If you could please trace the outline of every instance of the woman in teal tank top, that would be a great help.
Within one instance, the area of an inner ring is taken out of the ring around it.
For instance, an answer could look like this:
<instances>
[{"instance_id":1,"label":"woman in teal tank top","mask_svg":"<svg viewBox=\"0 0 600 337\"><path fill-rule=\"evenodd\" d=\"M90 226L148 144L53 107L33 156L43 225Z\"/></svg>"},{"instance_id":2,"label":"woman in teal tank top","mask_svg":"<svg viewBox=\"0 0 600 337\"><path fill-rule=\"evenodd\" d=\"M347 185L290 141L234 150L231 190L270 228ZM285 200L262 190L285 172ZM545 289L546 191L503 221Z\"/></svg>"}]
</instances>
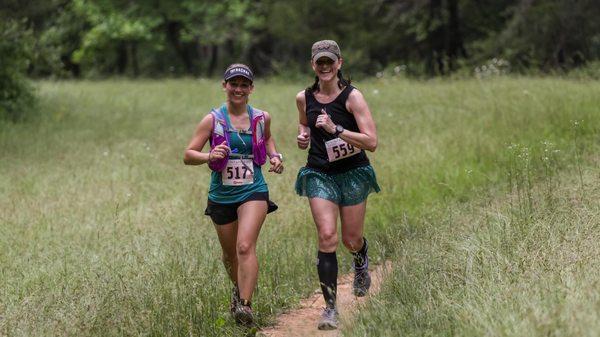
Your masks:
<instances>
[{"instance_id":1,"label":"woman in teal tank top","mask_svg":"<svg viewBox=\"0 0 600 337\"><path fill-rule=\"evenodd\" d=\"M275 143L270 132L270 115L266 112L253 109L248 103L248 98L253 90L253 73L248 66L241 64L232 64L226 69L222 85L228 99L218 112L207 114L197 126L196 131L185 152L184 161L186 165L214 164L226 160L226 164L222 169L211 166L214 170L212 174L205 214L209 216L214 224L222 249L224 265L234 285L232 292L230 311L237 323L250 326L253 322L253 313L251 307L252 294L256 286L258 275L258 264L256 254L256 245L259 232L267 214L277 209L276 205L269 200L268 188L262 173L261 166L255 163L253 149L259 132L265 146L261 148L264 156L265 147L270 165L269 172L281 173L283 171L282 156L276 150ZM212 144L209 151L202 151L209 139L214 140L217 133L225 139L223 132L227 134L226 140L219 144ZM264 120L259 129L254 130L255 142L253 140L254 113L259 117L262 112ZM226 130L222 129L224 124L216 123L221 115L226 121Z\"/></svg>"},{"instance_id":2,"label":"woman in teal tank top","mask_svg":"<svg viewBox=\"0 0 600 337\"><path fill-rule=\"evenodd\" d=\"M249 172L247 168L243 167L237 171L233 168L228 171L226 169L222 172L217 172L213 171L211 175L211 181L208 198L210 200L217 203L234 203L241 202L251 196L253 193L260 192L268 193L268 189L260 167L254 163L252 163L254 174L254 183L236 186L223 184L223 178L233 178L237 175L241 175L242 179L244 172ZM234 130L233 127L231 131L227 131L229 134L231 155L235 156L236 154L244 156L252 155L252 135L244 130ZM232 125L230 117L225 104L220 108L227 121L227 125ZM252 119L252 108L248 104L247 108L248 114Z\"/></svg>"}]
</instances>

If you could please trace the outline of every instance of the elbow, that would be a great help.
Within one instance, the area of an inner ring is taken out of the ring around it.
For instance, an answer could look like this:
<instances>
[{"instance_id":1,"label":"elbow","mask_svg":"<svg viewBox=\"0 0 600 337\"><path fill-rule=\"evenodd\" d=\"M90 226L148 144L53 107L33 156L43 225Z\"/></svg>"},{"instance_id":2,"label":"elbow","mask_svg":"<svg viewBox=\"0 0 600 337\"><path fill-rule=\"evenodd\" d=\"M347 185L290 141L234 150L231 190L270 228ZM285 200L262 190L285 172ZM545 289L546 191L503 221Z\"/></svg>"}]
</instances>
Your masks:
<instances>
[{"instance_id":1,"label":"elbow","mask_svg":"<svg viewBox=\"0 0 600 337\"><path fill-rule=\"evenodd\" d=\"M374 141L369 142L369 143L366 149L371 152L375 152L376 149L378 144L377 141L377 139L372 140Z\"/></svg>"},{"instance_id":2,"label":"elbow","mask_svg":"<svg viewBox=\"0 0 600 337\"><path fill-rule=\"evenodd\" d=\"M191 165L191 159L189 155L187 149L184 154L183 161L184 164L187 165Z\"/></svg>"}]
</instances>

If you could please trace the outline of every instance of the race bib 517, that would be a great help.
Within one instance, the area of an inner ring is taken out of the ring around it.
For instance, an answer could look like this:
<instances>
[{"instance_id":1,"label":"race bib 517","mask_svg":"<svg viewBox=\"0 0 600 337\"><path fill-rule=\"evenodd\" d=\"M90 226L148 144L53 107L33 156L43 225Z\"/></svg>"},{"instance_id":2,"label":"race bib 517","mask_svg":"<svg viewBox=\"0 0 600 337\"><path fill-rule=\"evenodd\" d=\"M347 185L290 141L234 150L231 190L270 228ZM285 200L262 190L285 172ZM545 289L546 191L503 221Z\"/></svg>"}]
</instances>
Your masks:
<instances>
[{"instance_id":1,"label":"race bib 517","mask_svg":"<svg viewBox=\"0 0 600 337\"><path fill-rule=\"evenodd\" d=\"M222 172L222 181L223 185L231 186L235 186L251 184L254 182L254 168L252 159L229 159L226 167Z\"/></svg>"}]
</instances>

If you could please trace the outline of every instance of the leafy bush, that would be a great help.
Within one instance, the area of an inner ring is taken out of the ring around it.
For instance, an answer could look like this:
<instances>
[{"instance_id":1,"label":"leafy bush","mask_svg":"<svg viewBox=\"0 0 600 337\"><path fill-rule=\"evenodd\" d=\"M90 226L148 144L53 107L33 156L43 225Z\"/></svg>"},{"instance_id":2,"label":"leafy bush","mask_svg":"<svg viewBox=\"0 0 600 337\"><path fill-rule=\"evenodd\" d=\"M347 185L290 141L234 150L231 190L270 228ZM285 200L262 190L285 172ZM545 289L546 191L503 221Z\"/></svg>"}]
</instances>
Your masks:
<instances>
[{"instance_id":1,"label":"leafy bush","mask_svg":"<svg viewBox=\"0 0 600 337\"><path fill-rule=\"evenodd\" d=\"M589 63L582 67L575 69L568 73L567 77L572 78L586 80L600 80L600 61L594 61Z\"/></svg>"},{"instance_id":2,"label":"leafy bush","mask_svg":"<svg viewBox=\"0 0 600 337\"><path fill-rule=\"evenodd\" d=\"M29 48L32 44L32 36L30 31L26 29L24 23L10 19L8 20L0 20L0 64L3 64L0 68L0 119L9 119L13 121L17 121L22 119L29 110L30 112L34 102L33 89L25 77L24 74L28 66L31 53Z\"/></svg>"}]
</instances>

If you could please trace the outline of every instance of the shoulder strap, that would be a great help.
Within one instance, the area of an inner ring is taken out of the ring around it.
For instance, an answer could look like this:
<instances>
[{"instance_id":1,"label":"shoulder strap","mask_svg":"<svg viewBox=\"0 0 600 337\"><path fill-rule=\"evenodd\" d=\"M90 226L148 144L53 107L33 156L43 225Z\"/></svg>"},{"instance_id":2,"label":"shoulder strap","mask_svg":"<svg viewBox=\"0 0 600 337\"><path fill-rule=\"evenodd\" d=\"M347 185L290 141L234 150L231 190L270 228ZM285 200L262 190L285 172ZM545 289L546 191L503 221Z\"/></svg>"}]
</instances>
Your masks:
<instances>
[{"instance_id":1,"label":"shoulder strap","mask_svg":"<svg viewBox=\"0 0 600 337\"><path fill-rule=\"evenodd\" d=\"M210 113L213 115L212 132L214 137L215 132L218 136L222 136L225 137L225 132L227 129L228 124L226 119L221 109L216 109L212 108Z\"/></svg>"},{"instance_id":2,"label":"shoulder strap","mask_svg":"<svg viewBox=\"0 0 600 337\"><path fill-rule=\"evenodd\" d=\"M222 108L217 109L213 108L212 110L211 108L211 113L215 119L215 121L221 122L222 124L227 125L227 120L222 109Z\"/></svg>"},{"instance_id":3,"label":"shoulder strap","mask_svg":"<svg viewBox=\"0 0 600 337\"><path fill-rule=\"evenodd\" d=\"M306 89L304 91L305 98L305 102L308 103L309 99L314 99L314 92L313 94L312 90Z\"/></svg>"},{"instance_id":4,"label":"shoulder strap","mask_svg":"<svg viewBox=\"0 0 600 337\"><path fill-rule=\"evenodd\" d=\"M354 88L352 85L348 85L338 96L336 99L337 100L341 100L339 101L344 105L350 94Z\"/></svg>"},{"instance_id":5,"label":"shoulder strap","mask_svg":"<svg viewBox=\"0 0 600 337\"><path fill-rule=\"evenodd\" d=\"M265 116L264 115L263 111L252 107L253 106L248 105L249 109L248 109L250 116L250 118L251 120L255 118L261 117Z\"/></svg>"},{"instance_id":6,"label":"shoulder strap","mask_svg":"<svg viewBox=\"0 0 600 337\"><path fill-rule=\"evenodd\" d=\"M227 109L224 103L219 109L219 111L225 124L224 124L226 127L228 131L232 131L233 129L230 123L229 116L227 115L226 114Z\"/></svg>"}]
</instances>

